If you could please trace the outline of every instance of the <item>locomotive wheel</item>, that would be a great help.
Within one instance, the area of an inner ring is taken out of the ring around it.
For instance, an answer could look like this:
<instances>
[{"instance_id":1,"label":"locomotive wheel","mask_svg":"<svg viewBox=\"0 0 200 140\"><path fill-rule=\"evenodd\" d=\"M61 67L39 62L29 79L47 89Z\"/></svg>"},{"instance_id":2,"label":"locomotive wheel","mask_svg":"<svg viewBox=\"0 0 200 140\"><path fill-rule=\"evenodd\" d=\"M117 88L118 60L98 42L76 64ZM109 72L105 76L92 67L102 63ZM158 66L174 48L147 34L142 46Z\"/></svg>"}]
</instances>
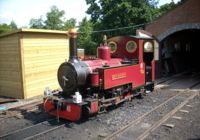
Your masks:
<instances>
[{"instance_id":1,"label":"locomotive wheel","mask_svg":"<svg viewBox=\"0 0 200 140\"><path fill-rule=\"evenodd\" d=\"M145 87L147 91L153 92L154 90L154 83L153 83L151 84L150 84Z\"/></svg>"}]
</instances>

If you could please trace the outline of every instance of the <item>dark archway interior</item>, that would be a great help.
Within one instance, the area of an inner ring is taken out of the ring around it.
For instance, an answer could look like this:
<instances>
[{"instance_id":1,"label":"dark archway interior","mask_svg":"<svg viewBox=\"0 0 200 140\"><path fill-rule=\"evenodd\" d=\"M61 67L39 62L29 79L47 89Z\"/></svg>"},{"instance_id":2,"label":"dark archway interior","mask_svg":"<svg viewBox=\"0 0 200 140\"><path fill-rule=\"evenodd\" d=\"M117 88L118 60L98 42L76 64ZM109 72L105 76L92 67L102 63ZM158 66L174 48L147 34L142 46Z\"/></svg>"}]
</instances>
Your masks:
<instances>
[{"instance_id":1,"label":"dark archway interior","mask_svg":"<svg viewBox=\"0 0 200 140\"><path fill-rule=\"evenodd\" d=\"M161 71L162 75L169 75L179 73L185 71L199 72L200 70L200 30L196 30L192 29L194 30L185 30L177 32L171 35L164 39L161 43L161 48L160 52L161 60Z\"/></svg>"}]
</instances>

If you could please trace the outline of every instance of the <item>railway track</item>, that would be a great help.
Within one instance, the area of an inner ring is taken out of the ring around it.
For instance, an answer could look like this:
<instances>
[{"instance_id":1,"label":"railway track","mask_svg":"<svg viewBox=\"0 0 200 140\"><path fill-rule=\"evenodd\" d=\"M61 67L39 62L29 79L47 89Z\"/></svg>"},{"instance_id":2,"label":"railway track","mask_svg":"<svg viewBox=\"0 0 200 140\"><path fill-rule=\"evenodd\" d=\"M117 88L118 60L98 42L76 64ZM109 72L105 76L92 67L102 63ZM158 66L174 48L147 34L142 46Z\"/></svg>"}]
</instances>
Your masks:
<instances>
[{"instance_id":1,"label":"railway track","mask_svg":"<svg viewBox=\"0 0 200 140\"><path fill-rule=\"evenodd\" d=\"M52 118L54 119L51 119L38 123L34 125L33 125L20 129L14 131L6 134L1 135L0 138L0 139L5 140L10 140L17 139L26 140L33 139L35 137L45 134L62 127L70 123L64 120L60 120L59 123L56 118Z\"/></svg>"},{"instance_id":2,"label":"railway track","mask_svg":"<svg viewBox=\"0 0 200 140\"><path fill-rule=\"evenodd\" d=\"M127 137L125 136L130 136L129 134L133 135L134 134L133 130L141 130L141 128L139 127L142 123L146 122L148 118L152 119L153 121L151 126L142 130L143 133L142 133L136 137L133 138L136 139L143 139L147 137L149 133L150 133L154 130L170 117L177 111L182 107L187 104L188 101L193 98L198 94L196 93L190 95L185 94L187 95L178 94L174 95L153 109L143 115L137 119L133 120L131 120L129 124L125 126L121 129L112 134L105 138L105 140L116 139L122 139ZM65 122L67 121L61 120L58 124L57 119L53 118L55 119L50 119L34 125L17 130L0 136L0 139L5 140L19 139L26 140L34 139L44 135L53 131L69 125L70 125L70 122ZM157 110L162 109L160 110L165 111L165 106L166 106L175 102L178 102L178 104L175 104L173 109L172 107L168 112L160 113L166 115L160 116L156 120L155 118L151 118L151 114L153 114L156 112L160 112ZM135 133L138 134L138 132ZM136 129L133 128L138 128Z\"/></svg>"},{"instance_id":3,"label":"railway track","mask_svg":"<svg viewBox=\"0 0 200 140\"><path fill-rule=\"evenodd\" d=\"M136 139L145 139L149 134L150 133L158 127L165 121L169 118L188 102L190 99L194 98L197 94L196 92L195 94L189 95L176 94L169 98L165 101L140 117L138 119L130 120L128 124L110 135L105 135L109 137L104 138L106 139L104 140L112 139L126 139L127 136L133 135L135 140ZM28 140L38 138L45 136L45 134L49 133L58 129L59 130L64 127L68 125L71 125L71 123L63 120L61 120L58 124L57 119L54 119L50 118L52 119L45 120L36 124L24 127L24 128L9 132L2 134L0 134L0 139L4 140L15 139L19 139ZM32 107L37 105L37 103L35 104L30 105L26 106L22 106L18 108L12 109L15 110L30 110ZM173 104L173 103L177 103L171 108L166 111L165 107L169 104ZM160 112L161 115L158 114L158 118L153 118L152 119L151 114L159 112ZM200 82L196 82L187 89L191 89L196 86L199 85ZM176 79L168 79L168 81L164 81L169 83L175 80ZM152 120L152 122L150 123L146 123L144 122L148 122L148 120ZM142 125L145 128L141 128ZM178 76L175 78L179 78ZM139 133L139 131L141 132L143 133ZM132 136L131 139L133 138Z\"/></svg>"},{"instance_id":4,"label":"railway track","mask_svg":"<svg viewBox=\"0 0 200 140\"><path fill-rule=\"evenodd\" d=\"M50 119L45 121L26 127L25 127L21 129L16 130L5 134L2 134L0 137L0 139L4 140L21 139L27 140L31 139L38 138L38 136L42 136L43 135L51 132L57 129L59 129L66 126L67 125L71 123L61 120L61 122L59 123L57 123L57 119Z\"/></svg>"},{"instance_id":5,"label":"railway track","mask_svg":"<svg viewBox=\"0 0 200 140\"><path fill-rule=\"evenodd\" d=\"M161 89L166 88L174 90L175 90L177 85L177 88L178 86L177 91L183 91L187 89L191 89L195 87L200 84L199 79L200 81L200 73L196 73L191 75L189 72L185 72L180 74L179 74L171 76L172 77L163 78L156 81L156 84L155 89Z\"/></svg>"},{"instance_id":6,"label":"railway track","mask_svg":"<svg viewBox=\"0 0 200 140\"><path fill-rule=\"evenodd\" d=\"M6 120L4 119L8 119L12 117L17 117L25 114L25 113L39 109L39 107L42 103L42 101L37 101L35 102L30 103L28 104L22 105L15 107L7 109L9 110L3 111L2 111L4 115L1 115L0 122Z\"/></svg>"},{"instance_id":7,"label":"railway track","mask_svg":"<svg viewBox=\"0 0 200 140\"><path fill-rule=\"evenodd\" d=\"M170 76L170 77L158 79L156 82L156 85L162 84L171 80L173 80L185 75L186 75L190 72L184 72L174 75Z\"/></svg>"},{"instance_id":8,"label":"railway track","mask_svg":"<svg viewBox=\"0 0 200 140\"><path fill-rule=\"evenodd\" d=\"M136 139L138 140L142 140L146 138L150 133L156 129L167 120L171 117L184 106L192 99L196 96L197 96L197 92L196 94L194 94L185 99L184 101L175 108L168 113L157 122L151 127L148 129L141 135Z\"/></svg>"},{"instance_id":9,"label":"railway track","mask_svg":"<svg viewBox=\"0 0 200 140\"><path fill-rule=\"evenodd\" d=\"M180 99L184 97L182 96L184 95L178 94L170 98L161 104L150 111L146 113L137 119L130 121L131 122L117 131L106 137L104 140L109 140L132 139L141 140L145 139L148 135L162 124L168 119L171 117L179 110L184 106L192 99L199 94L197 93L193 93L192 95L188 95L182 99ZM182 100L179 104L173 106L175 107L170 110L169 110L166 112L165 106L168 106L166 105L171 104L177 100L177 99ZM158 113L158 116L154 118L151 117L152 113L153 115L154 113ZM159 114L163 114L161 115L159 117Z\"/></svg>"}]
</instances>

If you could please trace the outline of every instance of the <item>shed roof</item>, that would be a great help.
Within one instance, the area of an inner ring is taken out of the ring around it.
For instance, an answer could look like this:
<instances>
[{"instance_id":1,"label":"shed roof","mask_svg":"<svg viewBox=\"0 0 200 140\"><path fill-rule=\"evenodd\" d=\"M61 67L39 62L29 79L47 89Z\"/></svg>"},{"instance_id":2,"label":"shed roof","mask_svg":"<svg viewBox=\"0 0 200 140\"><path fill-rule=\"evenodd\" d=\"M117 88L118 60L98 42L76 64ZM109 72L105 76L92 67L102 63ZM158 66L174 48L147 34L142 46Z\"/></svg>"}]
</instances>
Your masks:
<instances>
[{"instance_id":1,"label":"shed roof","mask_svg":"<svg viewBox=\"0 0 200 140\"><path fill-rule=\"evenodd\" d=\"M0 37L8 36L13 34L25 32L30 33L44 33L59 34L66 34L66 36L68 32L66 31L53 30L39 29L27 29L23 28L21 29L20 29L13 31L1 34L0 33Z\"/></svg>"}]
</instances>

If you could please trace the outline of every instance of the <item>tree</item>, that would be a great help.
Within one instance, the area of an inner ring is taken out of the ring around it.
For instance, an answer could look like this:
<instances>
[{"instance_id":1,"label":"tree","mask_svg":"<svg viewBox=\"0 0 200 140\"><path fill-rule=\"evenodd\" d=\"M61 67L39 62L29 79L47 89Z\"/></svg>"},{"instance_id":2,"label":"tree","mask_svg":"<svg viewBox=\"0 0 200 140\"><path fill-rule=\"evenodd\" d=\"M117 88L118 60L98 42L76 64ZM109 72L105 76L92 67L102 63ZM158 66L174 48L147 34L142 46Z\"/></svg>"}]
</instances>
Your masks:
<instances>
[{"instance_id":1,"label":"tree","mask_svg":"<svg viewBox=\"0 0 200 140\"><path fill-rule=\"evenodd\" d=\"M86 16L79 24L79 30L78 30L80 33L78 37L78 45L80 48L84 48L85 49L85 53L88 55L92 55L96 54L96 48L97 44L96 43L92 41L92 37L91 34L93 30L93 25L91 21L87 20Z\"/></svg>"},{"instance_id":2,"label":"tree","mask_svg":"<svg viewBox=\"0 0 200 140\"><path fill-rule=\"evenodd\" d=\"M10 24L0 24L0 35L2 33L9 32L15 30L17 30L17 26L15 22L13 21L11 21Z\"/></svg>"},{"instance_id":3,"label":"tree","mask_svg":"<svg viewBox=\"0 0 200 140\"><path fill-rule=\"evenodd\" d=\"M9 25L5 24L0 24L0 34L3 33L7 32L12 31L11 27Z\"/></svg>"},{"instance_id":4,"label":"tree","mask_svg":"<svg viewBox=\"0 0 200 140\"><path fill-rule=\"evenodd\" d=\"M12 30L17 30L18 28L15 22L12 20L9 26L10 26Z\"/></svg>"},{"instance_id":5,"label":"tree","mask_svg":"<svg viewBox=\"0 0 200 140\"><path fill-rule=\"evenodd\" d=\"M87 4L90 5L87 11L87 13L91 15L91 18L94 23L99 22L100 22L102 29L106 29L122 27L135 25L143 23L147 23L150 22L157 17L156 14L158 12L156 6L156 1L154 0L117 0L119 1L113 0L86 0ZM120 34L130 34L130 29L127 29L129 30L121 31ZM118 32L117 30L117 34L119 34L119 30ZM114 34L116 33L111 33Z\"/></svg>"},{"instance_id":6,"label":"tree","mask_svg":"<svg viewBox=\"0 0 200 140\"><path fill-rule=\"evenodd\" d=\"M159 10L159 14L160 16L165 14L167 12L176 7L177 4L173 3L175 2L173 1L170 3L165 4L161 6L160 6Z\"/></svg>"},{"instance_id":7,"label":"tree","mask_svg":"<svg viewBox=\"0 0 200 140\"><path fill-rule=\"evenodd\" d=\"M47 12L46 17L47 18L44 23L45 23L45 28L48 29L61 30L63 26L63 21L62 19L65 13L62 9L61 12L56 6L52 6L50 12Z\"/></svg>"},{"instance_id":8,"label":"tree","mask_svg":"<svg viewBox=\"0 0 200 140\"><path fill-rule=\"evenodd\" d=\"M87 11L87 13L91 15L91 21L94 23L98 21L100 17L101 13L101 9L100 6L99 6L97 1L95 0L86 0L87 5L90 5Z\"/></svg>"},{"instance_id":9,"label":"tree","mask_svg":"<svg viewBox=\"0 0 200 140\"><path fill-rule=\"evenodd\" d=\"M86 0L86 2L89 6L87 13L91 15L91 21L93 22L94 30L116 29L117 28L131 26L131 28L127 28L122 30L107 31L98 33L92 35L92 40L98 43L98 44L102 42L102 39L104 34L108 36L109 37L119 35L131 35L135 34L136 29L132 27L139 24L143 24L143 26L137 28L144 28L145 24L150 22L154 20L158 15L158 8L156 7L157 3L157 0L105 0Z\"/></svg>"},{"instance_id":10,"label":"tree","mask_svg":"<svg viewBox=\"0 0 200 140\"><path fill-rule=\"evenodd\" d=\"M30 28L33 28L40 29L44 28L44 22L42 18L42 16L38 19L36 19L32 18L29 23Z\"/></svg>"},{"instance_id":11,"label":"tree","mask_svg":"<svg viewBox=\"0 0 200 140\"><path fill-rule=\"evenodd\" d=\"M63 30L67 30L71 28L74 28L76 25L76 19L72 18L70 19L65 21L64 23Z\"/></svg>"},{"instance_id":12,"label":"tree","mask_svg":"<svg viewBox=\"0 0 200 140\"><path fill-rule=\"evenodd\" d=\"M67 20L64 19L64 14L66 13L62 10L59 10L56 6L52 6L50 11L46 13L45 22L42 17L41 15L40 18L36 19L32 18L29 23L30 28L43 29L61 30L65 30L65 31L69 29L70 28L74 28L76 25L76 19L72 18Z\"/></svg>"}]
</instances>

